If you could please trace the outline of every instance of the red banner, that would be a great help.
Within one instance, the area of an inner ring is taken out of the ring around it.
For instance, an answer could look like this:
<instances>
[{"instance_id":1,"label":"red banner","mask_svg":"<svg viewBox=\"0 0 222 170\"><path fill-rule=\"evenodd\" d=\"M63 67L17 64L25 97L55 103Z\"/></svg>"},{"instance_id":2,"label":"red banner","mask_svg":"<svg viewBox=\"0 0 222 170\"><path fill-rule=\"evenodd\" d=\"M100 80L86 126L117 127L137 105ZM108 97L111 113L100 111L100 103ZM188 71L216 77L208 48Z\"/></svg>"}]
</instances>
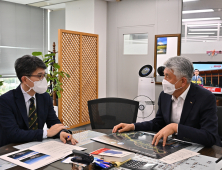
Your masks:
<instances>
[{"instance_id":1,"label":"red banner","mask_svg":"<svg viewBox=\"0 0 222 170\"><path fill-rule=\"evenodd\" d=\"M214 92L221 93L221 88L213 87L203 87L206 89L212 91L210 92Z\"/></svg>"}]
</instances>

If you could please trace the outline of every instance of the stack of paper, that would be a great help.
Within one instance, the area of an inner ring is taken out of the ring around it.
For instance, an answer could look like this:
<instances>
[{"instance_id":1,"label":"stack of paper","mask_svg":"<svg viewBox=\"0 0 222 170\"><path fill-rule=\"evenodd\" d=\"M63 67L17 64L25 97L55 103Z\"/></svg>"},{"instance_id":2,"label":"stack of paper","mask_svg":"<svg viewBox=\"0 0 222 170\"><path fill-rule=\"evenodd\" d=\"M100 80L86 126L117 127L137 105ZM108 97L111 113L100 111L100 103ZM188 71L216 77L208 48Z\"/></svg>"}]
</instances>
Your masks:
<instances>
[{"instance_id":1,"label":"stack of paper","mask_svg":"<svg viewBox=\"0 0 222 170\"><path fill-rule=\"evenodd\" d=\"M83 150L86 148L79 147L77 146L64 144L60 142L54 141L49 141L51 142L47 142L36 145L26 149L21 150L4 155L0 156L0 158L18 165L32 170L33 169L37 169L44 166L63 158L68 155L71 154L73 149L79 150Z\"/></svg>"}]
</instances>

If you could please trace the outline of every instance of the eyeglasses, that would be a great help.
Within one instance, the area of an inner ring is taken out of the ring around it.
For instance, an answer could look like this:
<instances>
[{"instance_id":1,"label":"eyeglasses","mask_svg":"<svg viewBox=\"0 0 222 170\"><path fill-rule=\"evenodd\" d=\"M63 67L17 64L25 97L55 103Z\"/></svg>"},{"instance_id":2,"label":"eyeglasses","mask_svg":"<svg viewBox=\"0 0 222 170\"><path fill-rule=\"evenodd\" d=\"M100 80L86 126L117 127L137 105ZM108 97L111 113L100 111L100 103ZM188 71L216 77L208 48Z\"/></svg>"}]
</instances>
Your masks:
<instances>
[{"instance_id":1,"label":"eyeglasses","mask_svg":"<svg viewBox=\"0 0 222 170\"><path fill-rule=\"evenodd\" d=\"M42 80L44 77L47 78L47 73L43 74L33 75L25 75L27 76L31 76L29 77L33 76L39 78L39 80Z\"/></svg>"}]
</instances>

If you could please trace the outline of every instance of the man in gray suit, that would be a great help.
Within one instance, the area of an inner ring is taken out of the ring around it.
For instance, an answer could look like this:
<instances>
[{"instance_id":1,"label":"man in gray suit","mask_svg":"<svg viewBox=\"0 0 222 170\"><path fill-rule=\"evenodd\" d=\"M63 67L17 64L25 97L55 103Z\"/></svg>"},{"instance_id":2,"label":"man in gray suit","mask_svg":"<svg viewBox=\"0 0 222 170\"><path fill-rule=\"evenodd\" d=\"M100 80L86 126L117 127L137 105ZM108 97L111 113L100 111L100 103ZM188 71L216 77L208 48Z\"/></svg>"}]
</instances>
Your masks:
<instances>
[{"instance_id":1,"label":"man in gray suit","mask_svg":"<svg viewBox=\"0 0 222 170\"><path fill-rule=\"evenodd\" d=\"M196 84L200 84L196 81L201 81L202 86L203 84L203 79L200 75L199 77L199 71L200 70L196 69L195 68L194 75L192 78L192 83L194 80Z\"/></svg>"}]
</instances>

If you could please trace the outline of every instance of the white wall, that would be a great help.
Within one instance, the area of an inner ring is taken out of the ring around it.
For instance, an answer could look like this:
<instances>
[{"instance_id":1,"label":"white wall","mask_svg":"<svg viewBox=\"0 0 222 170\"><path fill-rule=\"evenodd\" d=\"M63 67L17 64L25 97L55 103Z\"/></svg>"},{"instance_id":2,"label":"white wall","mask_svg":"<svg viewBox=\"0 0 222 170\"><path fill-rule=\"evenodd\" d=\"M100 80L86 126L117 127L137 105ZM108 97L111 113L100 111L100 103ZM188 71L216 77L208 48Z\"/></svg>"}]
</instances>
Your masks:
<instances>
[{"instance_id":1,"label":"white wall","mask_svg":"<svg viewBox=\"0 0 222 170\"><path fill-rule=\"evenodd\" d=\"M65 15L66 17L65 21L66 27L65 25L66 30L70 30L89 33L94 33L94 0L82 0L80 1L75 1L66 3L66 11Z\"/></svg>"},{"instance_id":2,"label":"white wall","mask_svg":"<svg viewBox=\"0 0 222 170\"><path fill-rule=\"evenodd\" d=\"M106 52L107 48L106 44L107 38L106 40L107 34L107 2L103 0L95 0L94 17L94 33L99 35L99 98L107 97L106 96Z\"/></svg>"},{"instance_id":3,"label":"white wall","mask_svg":"<svg viewBox=\"0 0 222 170\"><path fill-rule=\"evenodd\" d=\"M156 13L151 16L154 17L156 22L156 34L180 34L181 32L181 22L182 4L182 0L156 0L156 7L153 8L156 8Z\"/></svg>"},{"instance_id":4,"label":"white wall","mask_svg":"<svg viewBox=\"0 0 222 170\"><path fill-rule=\"evenodd\" d=\"M118 96L117 91L117 68L118 38L118 29L126 27L134 27L143 25L154 25L155 29L155 34L181 34L181 20L182 0L123 0L119 2L108 2L107 30L107 63L106 61L107 69L107 96ZM157 110L157 103L159 95L162 90L162 85L156 85L155 94L156 108ZM148 63L154 65L154 57L152 58L147 58L144 64ZM123 86L131 86L131 84L123 84ZM134 90L137 91L137 86L133 86Z\"/></svg>"},{"instance_id":5,"label":"white wall","mask_svg":"<svg viewBox=\"0 0 222 170\"><path fill-rule=\"evenodd\" d=\"M58 10L50 12L50 51L54 50L53 49L53 42L55 42L56 46L56 51L58 51L58 29L65 29L65 11L63 8L62 10ZM58 63L58 55L56 55L56 60Z\"/></svg>"},{"instance_id":6,"label":"white wall","mask_svg":"<svg viewBox=\"0 0 222 170\"><path fill-rule=\"evenodd\" d=\"M118 71L119 51L119 30L127 28L140 27L147 26L151 25L152 27L155 23L155 19L154 15L156 12L156 0L125 0L118 2L108 2L107 31L107 63L106 61L107 69L107 97L118 97L118 74L117 69ZM130 84L122 84L123 88L128 88L128 86L132 86L129 88L134 90L130 92L133 94L137 94L137 87L138 83L135 81L134 85ZM151 63L153 64L154 58L147 58L144 64ZM132 96L130 98L132 99L136 96ZM130 68L121 68L124 69L132 69ZM133 58L129 57L129 60ZM131 65L135 65L132 62ZM151 43L150 41L147 43Z\"/></svg>"},{"instance_id":7,"label":"white wall","mask_svg":"<svg viewBox=\"0 0 222 170\"><path fill-rule=\"evenodd\" d=\"M65 29L68 30L83 32L97 34L99 35L99 87L98 94L99 98L106 97L106 38L107 26L106 28L107 22L107 2L103 0L80 0L82 1L77 1L66 3L66 14L65 12L66 24Z\"/></svg>"}]
</instances>

